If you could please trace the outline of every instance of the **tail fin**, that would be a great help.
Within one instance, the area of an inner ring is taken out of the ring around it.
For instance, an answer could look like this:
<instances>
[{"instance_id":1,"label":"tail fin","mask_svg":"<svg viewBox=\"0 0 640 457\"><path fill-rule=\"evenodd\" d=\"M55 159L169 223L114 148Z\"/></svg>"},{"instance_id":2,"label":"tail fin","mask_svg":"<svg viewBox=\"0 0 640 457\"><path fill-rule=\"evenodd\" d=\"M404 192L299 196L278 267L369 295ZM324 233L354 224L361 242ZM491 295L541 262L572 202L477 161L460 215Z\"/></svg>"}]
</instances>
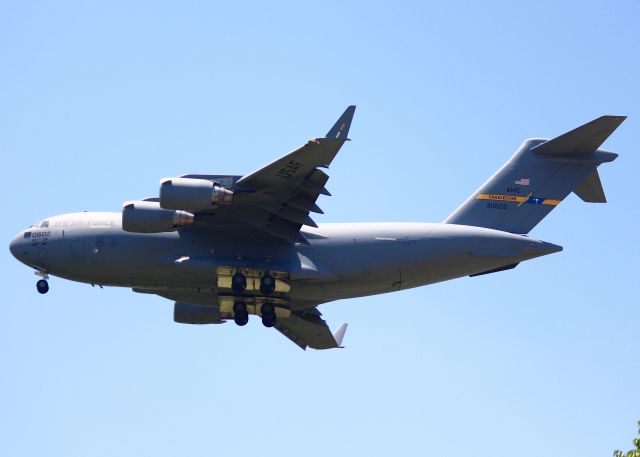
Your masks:
<instances>
[{"instance_id":1,"label":"tail fin","mask_svg":"<svg viewBox=\"0 0 640 457\"><path fill-rule=\"evenodd\" d=\"M583 200L589 202L606 202L597 169L600 164L616 160L617 154L600 150L600 146L627 117L621 116L603 116L551 140L527 139L511 158L452 214L446 219L444 223L485 227L514 233L525 234L532 230L548 213L573 191Z\"/></svg>"}]
</instances>

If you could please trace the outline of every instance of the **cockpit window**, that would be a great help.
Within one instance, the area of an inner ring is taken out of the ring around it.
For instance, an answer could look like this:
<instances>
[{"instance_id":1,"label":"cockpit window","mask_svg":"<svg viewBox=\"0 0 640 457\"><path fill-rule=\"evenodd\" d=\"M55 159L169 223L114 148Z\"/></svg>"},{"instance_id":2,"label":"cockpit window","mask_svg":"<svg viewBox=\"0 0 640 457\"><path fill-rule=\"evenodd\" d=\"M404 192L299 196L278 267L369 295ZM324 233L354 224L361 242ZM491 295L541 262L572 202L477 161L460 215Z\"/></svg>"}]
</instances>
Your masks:
<instances>
[{"instance_id":1,"label":"cockpit window","mask_svg":"<svg viewBox=\"0 0 640 457\"><path fill-rule=\"evenodd\" d=\"M31 232L24 232L24 233L23 237L26 238L31 238Z\"/></svg>"},{"instance_id":2,"label":"cockpit window","mask_svg":"<svg viewBox=\"0 0 640 457\"><path fill-rule=\"evenodd\" d=\"M40 226L42 228L48 228L49 226L49 222L50 221L46 220L42 222Z\"/></svg>"}]
</instances>

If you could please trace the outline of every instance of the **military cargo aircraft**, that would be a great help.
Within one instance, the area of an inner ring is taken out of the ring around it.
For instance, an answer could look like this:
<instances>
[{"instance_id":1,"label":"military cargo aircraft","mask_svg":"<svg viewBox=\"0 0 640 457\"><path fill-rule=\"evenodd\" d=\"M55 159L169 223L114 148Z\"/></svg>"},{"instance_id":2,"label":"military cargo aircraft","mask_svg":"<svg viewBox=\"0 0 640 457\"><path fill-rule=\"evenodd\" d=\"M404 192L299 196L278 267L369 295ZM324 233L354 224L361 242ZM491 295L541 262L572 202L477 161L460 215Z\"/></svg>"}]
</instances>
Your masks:
<instances>
[{"instance_id":1,"label":"military cargo aircraft","mask_svg":"<svg viewBox=\"0 0 640 457\"><path fill-rule=\"evenodd\" d=\"M127 287L138 293L155 294L174 301L174 320L179 323L220 324L232 319L240 326L246 325L250 315L259 315L265 327L273 327L302 348L327 349L341 347L347 324L331 333L317 306L335 300L392 292L466 276L477 276L514 268L522 261L561 251L562 247L528 237L528 233L572 191L586 202L606 202L597 167L618 157L599 147L624 120L624 116L603 116L553 139L527 139L510 159L442 223L315 223L309 213L323 213L316 203L319 195L330 195L325 186L329 178L325 171L346 141L356 106L349 106L324 137L312 139L296 150L247 175L218 175L192 174L160 180L159 196L125 202L121 213L82 212L49 217L19 233L9 244L12 254L42 278L36 282L38 292L47 294L49 275L94 285Z\"/></svg>"}]
</instances>

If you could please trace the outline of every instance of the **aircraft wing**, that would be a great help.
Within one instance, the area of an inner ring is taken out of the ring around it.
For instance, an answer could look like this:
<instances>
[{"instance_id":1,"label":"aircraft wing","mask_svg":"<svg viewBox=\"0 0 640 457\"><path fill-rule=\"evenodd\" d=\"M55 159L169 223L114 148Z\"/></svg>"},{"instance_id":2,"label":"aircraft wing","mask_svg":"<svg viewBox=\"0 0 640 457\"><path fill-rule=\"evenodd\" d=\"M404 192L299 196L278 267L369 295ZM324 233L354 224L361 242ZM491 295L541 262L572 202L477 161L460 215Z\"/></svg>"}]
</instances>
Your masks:
<instances>
[{"instance_id":1,"label":"aircraft wing","mask_svg":"<svg viewBox=\"0 0 640 457\"><path fill-rule=\"evenodd\" d=\"M276 324L275 328L284 335L304 350L308 347L315 349L328 349L341 347L342 341L348 324L343 324L336 332L332 334L327 324L321 317L321 313L315 307L292 311L290 317L286 319L279 319Z\"/></svg>"},{"instance_id":2,"label":"aircraft wing","mask_svg":"<svg viewBox=\"0 0 640 457\"><path fill-rule=\"evenodd\" d=\"M310 212L323 213L316 203L319 194L330 195L325 186L329 176L319 168L328 167L346 140L356 106L349 106L335 124L324 137L312 139L301 147L252 173L242 177L234 185L234 199L228 210L228 216L262 230L272 235L288 240L305 242L299 232L302 225L317 226L309 215Z\"/></svg>"},{"instance_id":3,"label":"aircraft wing","mask_svg":"<svg viewBox=\"0 0 640 457\"><path fill-rule=\"evenodd\" d=\"M324 349L341 348L343 339L348 325L343 323L333 334L317 308L312 306L300 309L292 310L289 317L278 319L275 328L294 343L304 350L308 347L315 349ZM133 288L133 292L153 294L175 301L174 312L174 320L179 323L202 324L222 324L232 316L221 314L219 306L211 306L217 300L217 294L212 291L195 292L191 290L166 290Z\"/></svg>"}]
</instances>

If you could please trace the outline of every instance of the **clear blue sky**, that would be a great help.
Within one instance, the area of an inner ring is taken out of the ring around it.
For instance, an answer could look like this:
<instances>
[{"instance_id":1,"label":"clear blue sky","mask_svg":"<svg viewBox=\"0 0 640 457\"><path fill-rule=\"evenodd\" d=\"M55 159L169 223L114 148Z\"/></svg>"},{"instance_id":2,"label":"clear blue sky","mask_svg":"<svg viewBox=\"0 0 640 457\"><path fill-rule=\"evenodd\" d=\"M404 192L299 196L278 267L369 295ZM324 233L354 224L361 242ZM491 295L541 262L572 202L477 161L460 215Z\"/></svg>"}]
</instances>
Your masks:
<instances>
[{"instance_id":1,"label":"clear blue sky","mask_svg":"<svg viewBox=\"0 0 640 457\"><path fill-rule=\"evenodd\" d=\"M100 289L53 278L48 296L36 294L34 275L5 251L0 257L3 299L0 311L0 456L18 456L331 455L448 455L459 452L481 456L607 456L615 448L630 447L640 413L640 300L637 185L640 171L640 4L636 2L343 2L0 2L0 153L3 175L3 220L0 239L7 246L14 233L47 216L80 210L120 211L122 201L156 194L160 178L187 172L245 174L323 133L349 103L359 105L348 143L333 164L320 222L375 221L441 221L507 159L525 137L555 136L605 113L631 116L604 146L622 155L600 170L610 204L588 206L572 195L535 229L532 236L565 246L564 252L523 264L513 271L477 278L467 278L394 294L325 304L321 308L332 327L349 321L344 350L304 352L254 319L248 326L181 326L172 322L172 303L158 297L138 295L126 289Z\"/></svg>"}]
</instances>

